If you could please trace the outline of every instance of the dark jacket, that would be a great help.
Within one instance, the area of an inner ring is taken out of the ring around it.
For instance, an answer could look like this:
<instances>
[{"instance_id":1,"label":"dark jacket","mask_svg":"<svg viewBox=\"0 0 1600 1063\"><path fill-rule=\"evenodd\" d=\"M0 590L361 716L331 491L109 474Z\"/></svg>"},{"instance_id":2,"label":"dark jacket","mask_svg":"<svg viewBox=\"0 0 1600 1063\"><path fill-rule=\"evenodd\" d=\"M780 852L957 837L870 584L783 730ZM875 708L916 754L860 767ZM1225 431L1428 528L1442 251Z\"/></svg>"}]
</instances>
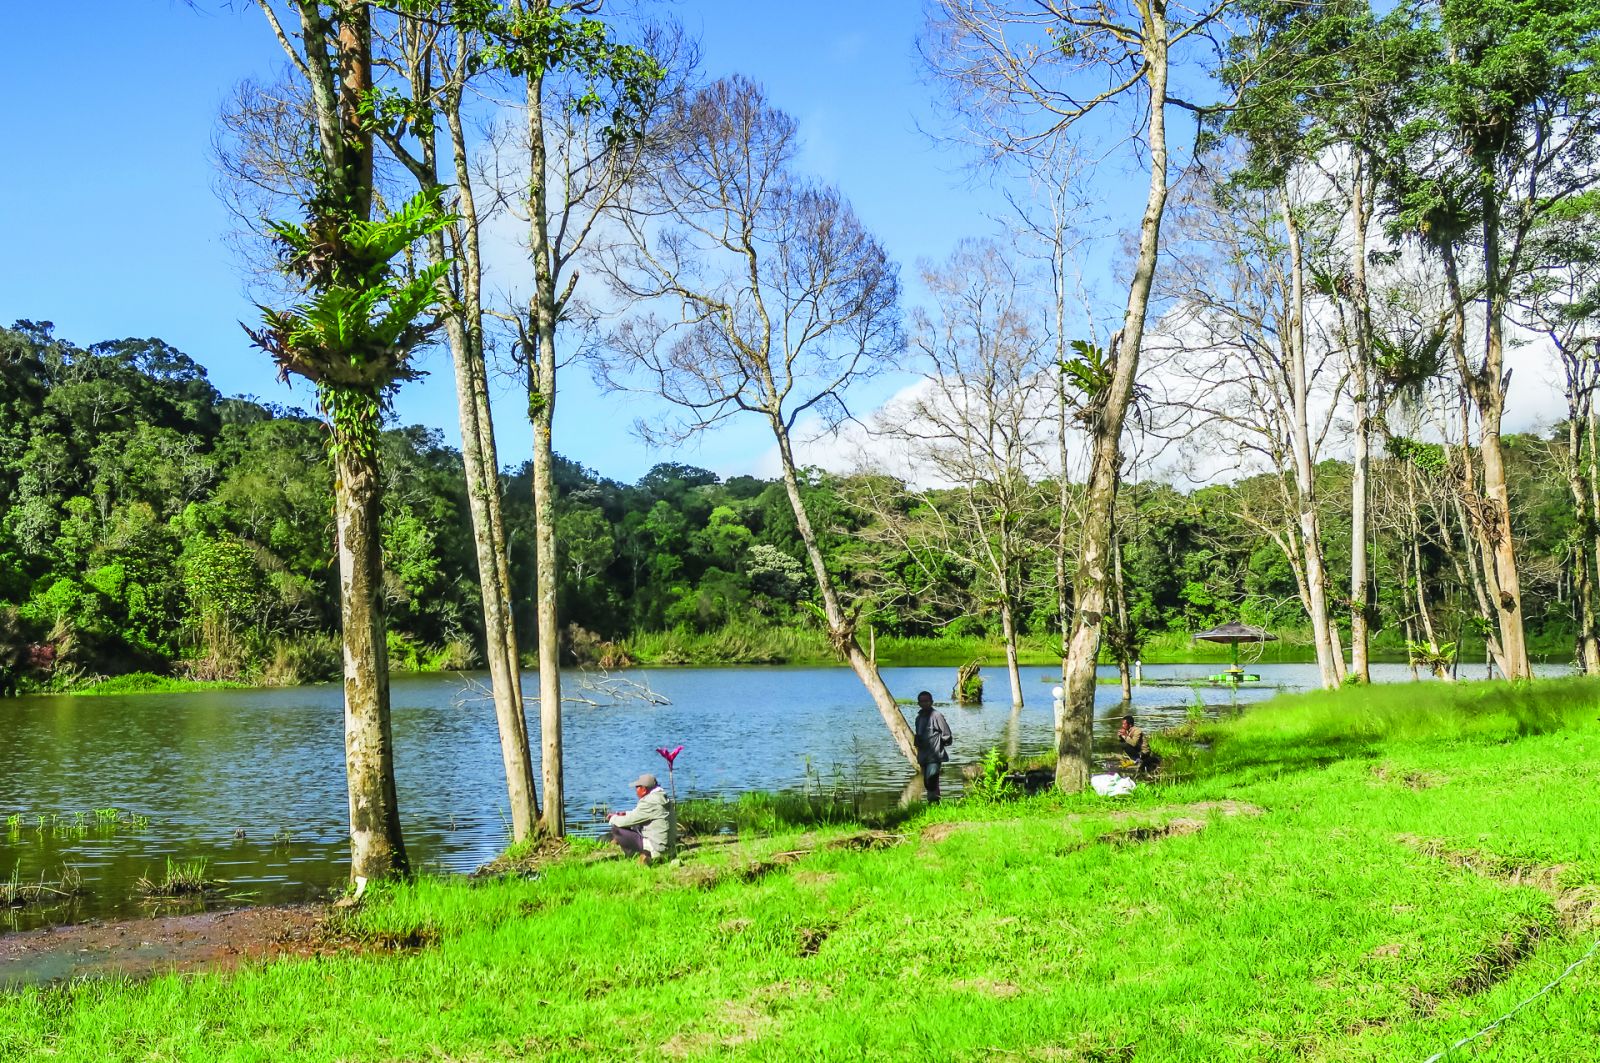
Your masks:
<instances>
[{"instance_id":1,"label":"dark jacket","mask_svg":"<svg viewBox=\"0 0 1600 1063\"><path fill-rule=\"evenodd\" d=\"M953 735L943 714L933 708L918 711L915 723L915 746L919 765L930 765L948 761L948 749L953 741Z\"/></svg>"}]
</instances>

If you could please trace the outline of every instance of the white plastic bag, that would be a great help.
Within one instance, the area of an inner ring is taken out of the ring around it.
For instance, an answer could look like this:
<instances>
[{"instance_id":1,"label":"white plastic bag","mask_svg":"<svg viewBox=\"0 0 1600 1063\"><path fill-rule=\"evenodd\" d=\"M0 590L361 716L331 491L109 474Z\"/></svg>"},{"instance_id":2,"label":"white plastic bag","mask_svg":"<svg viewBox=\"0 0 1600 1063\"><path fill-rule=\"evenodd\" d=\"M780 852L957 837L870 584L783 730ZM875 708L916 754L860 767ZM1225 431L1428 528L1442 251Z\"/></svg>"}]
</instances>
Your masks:
<instances>
[{"instance_id":1,"label":"white plastic bag","mask_svg":"<svg viewBox=\"0 0 1600 1063\"><path fill-rule=\"evenodd\" d=\"M1137 786L1133 779L1111 773L1091 776L1091 786L1098 795L1111 797L1122 796L1132 793Z\"/></svg>"}]
</instances>

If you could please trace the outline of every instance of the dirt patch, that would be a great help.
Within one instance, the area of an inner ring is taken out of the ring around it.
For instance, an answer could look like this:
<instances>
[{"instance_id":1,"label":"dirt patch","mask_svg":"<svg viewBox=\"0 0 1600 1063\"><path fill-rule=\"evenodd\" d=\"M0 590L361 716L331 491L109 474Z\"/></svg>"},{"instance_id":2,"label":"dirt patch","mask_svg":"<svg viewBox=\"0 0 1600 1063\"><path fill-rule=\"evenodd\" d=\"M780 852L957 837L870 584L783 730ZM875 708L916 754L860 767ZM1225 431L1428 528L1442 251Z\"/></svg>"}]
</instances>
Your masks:
<instances>
[{"instance_id":1,"label":"dirt patch","mask_svg":"<svg viewBox=\"0 0 1600 1063\"><path fill-rule=\"evenodd\" d=\"M941 843L962 829L977 825L954 822L940 822L928 826L923 829L920 836L923 841L933 844Z\"/></svg>"},{"instance_id":2,"label":"dirt patch","mask_svg":"<svg viewBox=\"0 0 1600 1063\"><path fill-rule=\"evenodd\" d=\"M330 930L328 910L321 906L280 906L58 927L0 936L0 985L34 985L81 977L106 976L141 978L174 971L183 973L232 969L247 961L268 959L280 955L307 956L351 950L353 943Z\"/></svg>"},{"instance_id":3,"label":"dirt patch","mask_svg":"<svg viewBox=\"0 0 1600 1063\"><path fill-rule=\"evenodd\" d=\"M791 865L803 858L817 852L844 850L865 851L882 849L904 842L905 836L884 831L867 830L773 854L765 858L732 863L724 867L693 865L681 868L675 877L680 884L709 889L729 880L754 882ZM812 842L811 835L802 835L801 843Z\"/></svg>"},{"instance_id":4,"label":"dirt patch","mask_svg":"<svg viewBox=\"0 0 1600 1063\"><path fill-rule=\"evenodd\" d=\"M1183 817L1178 817L1161 824L1134 827L1108 833L1099 837L1099 841L1104 844L1119 845L1147 842L1169 837L1189 835L1197 833L1206 828L1206 821Z\"/></svg>"},{"instance_id":5,"label":"dirt patch","mask_svg":"<svg viewBox=\"0 0 1600 1063\"><path fill-rule=\"evenodd\" d=\"M1115 825L1134 823L1139 825L1117 833L1121 840L1130 841L1148 840L1152 837L1191 833L1204 828L1205 822L1192 817L1199 815L1215 814L1228 818L1243 816L1254 817L1264 814L1265 809L1246 802L1231 800L1218 800L1171 806L1159 806L1146 809L1121 810L1109 813L1074 813L1064 817L1059 821L1068 825L1089 821L1100 821ZM1011 825L1026 821L1020 819L935 823L923 829L920 836L923 843L938 844L959 832ZM1158 822L1161 816L1179 812L1178 817L1163 824ZM1174 825L1179 825L1176 830L1167 830Z\"/></svg>"},{"instance_id":6,"label":"dirt patch","mask_svg":"<svg viewBox=\"0 0 1600 1063\"><path fill-rule=\"evenodd\" d=\"M1376 780L1383 783L1393 783L1404 786L1414 791L1420 791L1432 788L1443 781L1440 776L1428 772L1416 771L1401 772L1387 764L1379 764L1373 768L1373 774Z\"/></svg>"},{"instance_id":7,"label":"dirt patch","mask_svg":"<svg viewBox=\"0 0 1600 1063\"><path fill-rule=\"evenodd\" d=\"M797 927L797 937L798 941L796 955L802 957L812 956L819 952L822 946L831 934L832 927Z\"/></svg>"},{"instance_id":8,"label":"dirt patch","mask_svg":"<svg viewBox=\"0 0 1600 1063\"><path fill-rule=\"evenodd\" d=\"M1017 996L1021 992L1018 986L1011 982L980 978L959 980L951 983L953 988L970 990L999 999L1009 999Z\"/></svg>"},{"instance_id":9,"label":"dirt patch","mask_svg":"<svg viewBox=\"0 0 1600 1063\"><path fill-rule=\"evenodd\" d=\"M750 1005L739 1002L726 1002L714 1019L716 1030L688 1030L680 1032L661 1045L661 1052L668 1057L679 1058L704 1055L719 1047L734 1048L756 1040L772 1022L771 1017Z\"/></svg>"},{"instance_id":10,"label":"dirt patch","mask_svg":"<svg viewBox=\"0 0 1600 1063\"><path fill-rule=\"evenodd\" d=\"M1441 841L1423 838L1409 834L1400 834L1395 840L1417 851L1511 886L1527 886L1538 890L1550 898L1562 929L1568 932L1581 932L1600 926L1600 885L1567 886L1562 884L1567 865L1541 865L1517 862L1474 850L1453 848Z\"/></svg>"}]
</instances>

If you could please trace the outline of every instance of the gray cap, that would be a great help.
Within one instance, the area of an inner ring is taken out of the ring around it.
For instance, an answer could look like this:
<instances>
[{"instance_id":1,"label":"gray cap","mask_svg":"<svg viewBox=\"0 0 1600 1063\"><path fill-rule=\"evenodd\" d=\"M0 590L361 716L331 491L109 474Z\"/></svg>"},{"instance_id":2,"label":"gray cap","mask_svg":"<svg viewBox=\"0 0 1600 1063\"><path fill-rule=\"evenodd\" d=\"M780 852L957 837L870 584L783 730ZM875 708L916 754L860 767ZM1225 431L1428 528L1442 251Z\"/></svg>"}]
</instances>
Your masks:
<instances>
[{"instance_id":1,"label":"gray cap","mask_svg":"<svg viewBox=\"0 0 1600 1063\"><path fill-rule=\"evenodd\" d=\"M632 786L636 788L642 787L648 790L653 790L659 785L655 775L646 772L633 782Z\"/></svg>"}]
</instances>

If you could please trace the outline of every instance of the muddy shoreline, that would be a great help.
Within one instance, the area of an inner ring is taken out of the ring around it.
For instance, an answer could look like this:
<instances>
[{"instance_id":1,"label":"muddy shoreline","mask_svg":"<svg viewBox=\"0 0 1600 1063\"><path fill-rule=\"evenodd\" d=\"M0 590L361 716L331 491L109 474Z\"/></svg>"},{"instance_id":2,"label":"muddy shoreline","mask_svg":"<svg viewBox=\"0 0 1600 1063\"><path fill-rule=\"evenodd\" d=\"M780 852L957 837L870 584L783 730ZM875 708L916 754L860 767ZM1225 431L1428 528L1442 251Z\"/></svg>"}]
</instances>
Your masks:
<instances>
[{"instance_id":1,"label":"muddy shoreline","mask_svg":"<svg viewBox=\"0 0 1600 1063\"><path fill-rule=\"evenodd\" d=\"M281 955L308 956L347 951L351 945L331 928L332 908L321 904L265 906L159 917L99 921L0 934L0 987L13 989L81 978L145 978L170 972L191 973L232 969L245 962L265 960Z\"/></svg>"}]
</instances>

